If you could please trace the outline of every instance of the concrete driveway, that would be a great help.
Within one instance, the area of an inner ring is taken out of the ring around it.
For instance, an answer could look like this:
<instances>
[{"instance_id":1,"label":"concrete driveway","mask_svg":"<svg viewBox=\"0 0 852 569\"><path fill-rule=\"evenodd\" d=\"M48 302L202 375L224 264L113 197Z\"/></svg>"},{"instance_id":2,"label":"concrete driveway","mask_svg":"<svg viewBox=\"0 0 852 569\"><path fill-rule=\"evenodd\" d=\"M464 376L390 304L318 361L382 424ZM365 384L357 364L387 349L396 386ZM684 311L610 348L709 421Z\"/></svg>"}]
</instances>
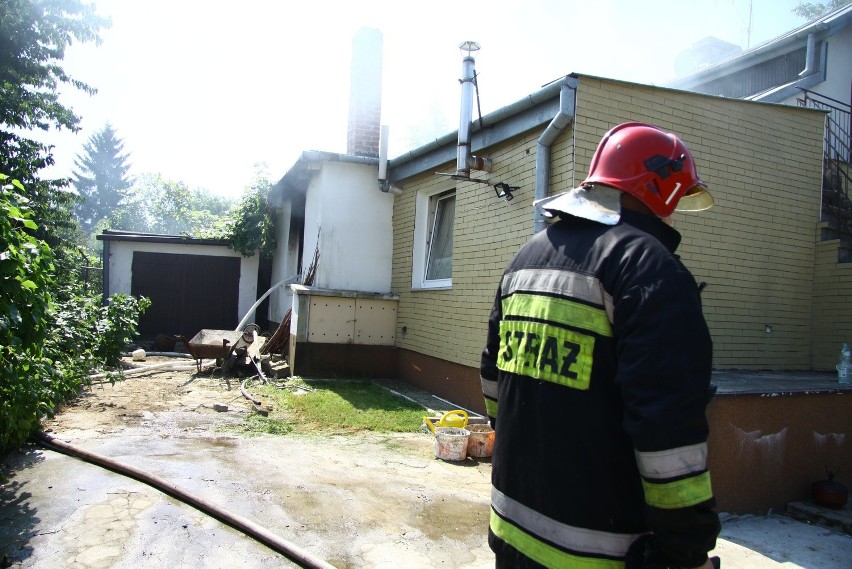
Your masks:
<instances>
[{"instance_id":1,"label":"concrete driveway","mask_svg":"<svg viewBox=\"0 0 852 569\"><path fill-rule=\"evenodd\" d=\"M453 463L435 459L433 438L426 434L327 436L243 436L228 430L249 416L248 403L218 380L188 377L188 372L139 375L118 384L97 387L46 425L53 437L146 471L255 523L338 568L494 567L486 541L491 466L487 459ZM0 478L0 567L57 568L170 568L294 567L286 558L228 526L144 484L59 453L31 445L4 456ZM717 550L726 569L852 569L852 536L782 517L726 517Z\"/></svg>"}]
</instances>

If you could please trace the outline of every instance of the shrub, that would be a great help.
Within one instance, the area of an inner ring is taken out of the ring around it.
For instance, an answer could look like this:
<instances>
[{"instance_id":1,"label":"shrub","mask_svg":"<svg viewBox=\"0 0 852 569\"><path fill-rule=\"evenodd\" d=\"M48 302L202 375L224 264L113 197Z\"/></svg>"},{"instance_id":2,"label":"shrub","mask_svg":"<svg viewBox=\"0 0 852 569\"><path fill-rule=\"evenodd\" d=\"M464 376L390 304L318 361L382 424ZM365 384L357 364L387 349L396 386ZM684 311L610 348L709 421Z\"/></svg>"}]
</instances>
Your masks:
<instances>
[{"instance_id":1,"label":"shrub","mask_svg":"<svg viewBox=\"0 0 852 569\"><path fill-rule=\"evenodd\" d=\"M150 304L149 299L118 295L112 296L107 306L101 306L99 293L89 292L81 281L72 279L61 286L56 285L55 274L75 275L68 261L56 261L49 246L30 234L37 229L20 183L0 174L0 451L18 446L39 427L41 418L51 413L62 402L78 393L81 386L88 385L90 372L113 366L121 353L136 334L139 317Z\"/></svg>"},{"instance_id":2,"label":"shrub","mask_svg":"<svg viewBox=\"0 0 852 569\"><path fill-rule=\"evenodd\" d=\"M42 380L49 367L47 359L43 356L43 346L48 333L50 300L49 287L52 283L53 257L50 249L45 243L34 238L28 232L37 229L27 206L28 201L22 194L23 187L16 181L8 183L8 177L0 174L0 448L19 445L38 426L38 412L42 402Z\"/></svg>"}]
</instances>

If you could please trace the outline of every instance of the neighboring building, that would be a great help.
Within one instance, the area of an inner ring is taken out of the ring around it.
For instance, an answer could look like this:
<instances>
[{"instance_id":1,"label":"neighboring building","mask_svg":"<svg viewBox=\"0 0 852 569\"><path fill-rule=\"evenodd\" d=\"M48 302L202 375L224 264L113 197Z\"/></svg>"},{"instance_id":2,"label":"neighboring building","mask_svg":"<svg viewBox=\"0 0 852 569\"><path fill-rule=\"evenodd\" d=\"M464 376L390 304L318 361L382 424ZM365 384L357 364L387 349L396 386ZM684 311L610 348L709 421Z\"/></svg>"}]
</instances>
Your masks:
<instances>
[{"instance_id":1,"label":"neighboring building","mask_svg":"<svg viewBox=\"0 0 852 569\"><path fill-rule=\"evenodd\" d=\"M852 92L852 3L744 52L734 54L710 64L700 65L697 70L666 83L667 87L738 99L793 104L802 96L801 89L807 89L817 94L849 105ZM685 54L706 53L700 49L692 49ZM719 44L711 43L716 49Z\"/></svg>"},{"instance_id":2,"label":"neighboring building","mask_svg":"<svg viewBox=\"0 0 852 569\"><path fill-rule=\"evenodd\" d=\"M152 304L139 321L139 334L146 339L152 339L160 333L172 336L181 335L191 338L202 329L216 329L233 330L253 305L258 295L258 256L244 257L230 248L228 240L214 239L198 239L181 236L106 230L96 238L103 241L104 299L113 294L144 296L152 300Z\"/></svg>"},{"instance_id":3,"label":"neighboring building","mask_svg":"<svg viewBox=\"0 0 852 569\"><path fill-rule=\"evenodd\" d=\"M852 263L852 171L849 166L852 155L852 30L852 3L742 53L717 61L667 83L668 87L726 97L815 108L825 112L822 191L819 230L822 241L817 245L820 250L837 246L838 260ZM836 342L849 339L850 311L837 309L846 306L848 285L841 275L851 270L848 266L836 267L831 259L815 264L814 288L812 368L830 370L836 356Z\"/></svg>"}]
</instances>

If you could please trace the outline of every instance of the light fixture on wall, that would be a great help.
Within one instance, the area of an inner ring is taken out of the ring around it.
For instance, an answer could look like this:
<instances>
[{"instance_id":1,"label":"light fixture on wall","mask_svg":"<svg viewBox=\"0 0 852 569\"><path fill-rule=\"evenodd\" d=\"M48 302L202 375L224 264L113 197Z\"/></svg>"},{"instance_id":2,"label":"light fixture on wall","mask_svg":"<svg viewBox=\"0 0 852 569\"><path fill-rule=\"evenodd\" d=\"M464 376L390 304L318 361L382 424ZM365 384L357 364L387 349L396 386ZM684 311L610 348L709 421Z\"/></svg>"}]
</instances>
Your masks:
<instances>
[{"instance_id":1,"label":"light fixture on wall","mask_svg":"<svg viewBox=\"0 0 852 569\"><path fill-rule=\"evenodd\" d=\"M507 202L512 200L514 197L512 193L520 188L518 187L512 187L507 184L503 182L499 182L493 186L496 194L499 199L505 199Z\"/></svg>"}]
</instances>

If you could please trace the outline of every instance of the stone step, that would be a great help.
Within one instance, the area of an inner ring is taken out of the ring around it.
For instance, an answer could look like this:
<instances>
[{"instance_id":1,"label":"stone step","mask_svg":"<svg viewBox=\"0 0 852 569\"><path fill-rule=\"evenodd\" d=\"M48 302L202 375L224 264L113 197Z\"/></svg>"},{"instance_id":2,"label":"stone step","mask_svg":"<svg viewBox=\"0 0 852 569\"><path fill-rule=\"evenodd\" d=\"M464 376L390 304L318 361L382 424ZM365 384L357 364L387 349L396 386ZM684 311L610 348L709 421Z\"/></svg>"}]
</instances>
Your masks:
<instances>
[{"instance_id":1,"label":"stone step","mask_svg":"<svg viewBox=\"0 0 852 569\"><path fill-rule=\"evenodd\" d=\"M852 536L852 506L847 503L842 509L833 509L820 506L810 501L788 503L786 508L787 514L797 520L832 529L838 530Z\"/></svg>"}]
</instances>

